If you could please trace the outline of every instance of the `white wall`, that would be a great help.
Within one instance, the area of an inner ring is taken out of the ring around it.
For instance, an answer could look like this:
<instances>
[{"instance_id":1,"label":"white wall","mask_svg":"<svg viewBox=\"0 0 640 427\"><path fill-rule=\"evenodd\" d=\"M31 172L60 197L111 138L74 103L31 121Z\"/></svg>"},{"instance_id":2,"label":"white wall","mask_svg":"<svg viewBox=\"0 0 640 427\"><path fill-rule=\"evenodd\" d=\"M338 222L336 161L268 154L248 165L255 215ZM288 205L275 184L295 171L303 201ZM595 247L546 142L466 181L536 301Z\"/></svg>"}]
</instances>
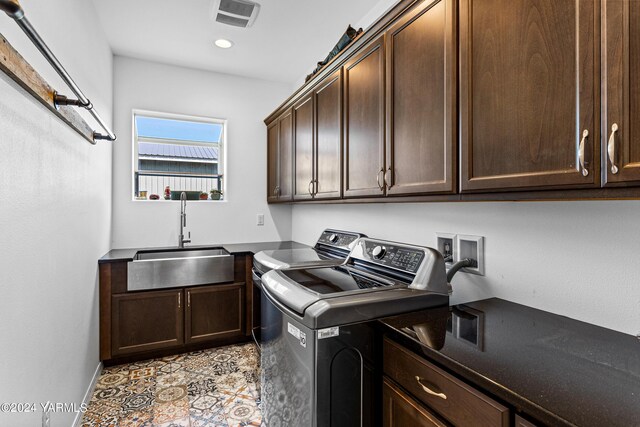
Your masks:
<instances>
[{"instance_id":1,"label":"white wall","mask_svg":"<svg viewBox=\"0 0 640 427\"><path fill-rule=\"evenodd\" d=\"M355 29L363 28L365 31L381 17L383 16L401 0L380 0L374 4L370 10L360 19L356 22L349 23ZM296 91L298 89L305 83L305 78L316 66L316 64L311 64L307 71L296 79L291 88L290 92ZM332 45L326 52L317 52L319 60L325 57L333 47ZM335 34L336 42L341 35Z\"/></svg>"},{"instance_id":2,"label":"white wall","mask_svg":"<svg viewBox=\"0 0 640 427\"><path fill-rule=\"evenodd\" d=\"M132 109L138 109L227 119L227 158L225 175L226 191L224 202L187 202L187 230L191 231L192 244L204 244L280 240L288 240L290 236L290 207L266 205L266 128L262 120L290 94L288 85L148 62L116 56L114 70L114 111L116 131L121 137L114 148L113 231L113 248L164 246L177 246L179 231L179 202L149 201L132 201ZM265 215L265 226L256 226L256 216L259 212Z\"/></svg>"},{"instance_id":3,"label":"white wall","mask_svg":"<svg viewBox=\"0 0 640 427\"><path fill-rule=\"evenodd\" d=\"M485 236L485 263L486 273L484 277L461 273L454 277L452 303L460 303L494 296L635 335L640 332L640 236L640 201L593 201L589 202L538 202L383 204L341 205L298 205L293 207L292 236L294 240L309 244L314 242L322 229L328 227L356 230L374 237L436 247L435 232L444 232Z\"/></svg>"},{"instance_id":4,"label":"white wall","mask_svg":"<svg viewBox=\"0 0 640 427\"><path fill-rule=\"evenodd\" d=\"M80 403L98 365L98 324L97 259L109 250L111 215L111 143L102 143L92 146L0 72L0 231L1 235L0 258L0 402L34 402L40 411L40 402ZM91 3L83 0L22 0L22 4L30 20L107 121L111 122L112 98L112 56ZM0 31L53 86L64 94L72 95L15 24L3 12L0 17ZM0 412L0 426L40 426L41 412L30 414L9 414ZM69 426L75 417L75 413L53 413L51 419L51 426Z\"/></svg>"}]
</instances>

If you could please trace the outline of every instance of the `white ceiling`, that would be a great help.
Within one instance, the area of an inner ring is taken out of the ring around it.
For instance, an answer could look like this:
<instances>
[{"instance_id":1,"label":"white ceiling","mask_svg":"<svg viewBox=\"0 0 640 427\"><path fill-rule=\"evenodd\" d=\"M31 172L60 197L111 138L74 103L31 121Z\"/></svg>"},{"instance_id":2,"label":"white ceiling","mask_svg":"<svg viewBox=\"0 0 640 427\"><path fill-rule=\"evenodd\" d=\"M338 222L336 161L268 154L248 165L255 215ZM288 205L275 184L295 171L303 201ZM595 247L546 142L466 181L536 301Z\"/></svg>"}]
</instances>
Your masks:
<instances>
[{"instance_id":1,"label":"white ceiling","mask_svg":"<svg viewBox=\"0 0 640 427\"><path fill-rule=\"evenodd\" d=\"M257 0L262 6L255 24L250 28L242 29L218 23L211 18L211 0L93 0L108 40L115 54L183 66L294 84L330 51L349 24L359 24L381 0ZM213 43L217 38L227 38L236 43L232 49L224 50L215 47Z\"/></svg>"}]
</instances>

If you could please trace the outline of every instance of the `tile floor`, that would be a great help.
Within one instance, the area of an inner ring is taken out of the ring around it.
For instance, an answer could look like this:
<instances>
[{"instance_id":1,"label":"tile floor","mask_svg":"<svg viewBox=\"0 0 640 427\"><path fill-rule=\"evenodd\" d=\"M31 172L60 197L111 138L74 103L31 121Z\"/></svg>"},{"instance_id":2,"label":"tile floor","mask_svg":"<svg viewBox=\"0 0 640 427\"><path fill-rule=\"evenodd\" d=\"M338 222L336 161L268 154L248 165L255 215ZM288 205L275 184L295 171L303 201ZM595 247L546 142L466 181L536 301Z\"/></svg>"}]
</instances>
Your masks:
<instances>
[{"instance_id":1,"label":"tile floor","mask_svg":"<svg viewBox=\"0 0 640 427\"><path fill-rule=\"evenodd\" d=\"M254 344L244 344L200 351L129 364L105 368L97 382L95 392L83 417L82 427L215 427L261 426L261 419L258 382L259 355Z\"/></svg>"}]
</instances>

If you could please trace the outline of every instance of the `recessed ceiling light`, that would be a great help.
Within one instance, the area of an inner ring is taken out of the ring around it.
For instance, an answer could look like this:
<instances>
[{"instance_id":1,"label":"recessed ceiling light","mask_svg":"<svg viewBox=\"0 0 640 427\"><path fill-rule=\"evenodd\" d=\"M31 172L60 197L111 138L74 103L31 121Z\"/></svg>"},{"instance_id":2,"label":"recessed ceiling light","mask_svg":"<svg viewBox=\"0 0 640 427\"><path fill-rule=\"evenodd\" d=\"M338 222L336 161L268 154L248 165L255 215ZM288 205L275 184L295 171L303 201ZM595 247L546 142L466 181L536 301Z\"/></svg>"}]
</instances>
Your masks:
<instances>
[{"instance_id":1,"label":"recessed ceiling light","mask_svg":"<svg viewBox=\"0 0 640 427\"><path fill-rule=\"evenodd\" d=\"M225 49L231 48L233 46L233 42L229 40L225 39L219 39L215 41L215 45L220 48Z\"/></svg>"}]
</instances>

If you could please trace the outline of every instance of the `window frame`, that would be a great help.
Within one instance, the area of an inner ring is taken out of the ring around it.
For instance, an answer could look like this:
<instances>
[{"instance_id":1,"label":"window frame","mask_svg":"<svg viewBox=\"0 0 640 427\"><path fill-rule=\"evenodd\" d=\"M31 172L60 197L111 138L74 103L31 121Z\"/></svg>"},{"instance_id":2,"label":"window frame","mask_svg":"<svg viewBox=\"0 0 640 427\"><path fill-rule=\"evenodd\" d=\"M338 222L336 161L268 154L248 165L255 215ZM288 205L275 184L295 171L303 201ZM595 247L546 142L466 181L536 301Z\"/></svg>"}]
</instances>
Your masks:
<instances>
[{"instance_id":1,"label":"window frame","mask_svg":"<svg viewBox=\"0 0 640 427\"><path fill-rule=\"evenodd\" d=\"M228 120L226 119L175 113L164 112L142 109L132 109L131 117L132 141L131 147L130 192L130 197L133 202L179 202L176 200L164 200L162 193L160 200L140 200L136 198L135 189L136 185L135 180L136 171L139 160L138 151L138 146L139 140L137 134L136 116L141 116L162 119L195 122L211 124L218 124L222 125L222 131L220 140L217 144L218 152L218 174L223 177L222 186L222 192L225 197L221 200L198 200L198 202L215 202L219 203L228 201L227 186L228 181L226 168L227 164L226 151L228 127ZM160 143L167 143L175 145L183 145L211 147L214 143L206 142L177 140L156 138L142 137L142 142Z\"/></svg>"}]
</instances>

